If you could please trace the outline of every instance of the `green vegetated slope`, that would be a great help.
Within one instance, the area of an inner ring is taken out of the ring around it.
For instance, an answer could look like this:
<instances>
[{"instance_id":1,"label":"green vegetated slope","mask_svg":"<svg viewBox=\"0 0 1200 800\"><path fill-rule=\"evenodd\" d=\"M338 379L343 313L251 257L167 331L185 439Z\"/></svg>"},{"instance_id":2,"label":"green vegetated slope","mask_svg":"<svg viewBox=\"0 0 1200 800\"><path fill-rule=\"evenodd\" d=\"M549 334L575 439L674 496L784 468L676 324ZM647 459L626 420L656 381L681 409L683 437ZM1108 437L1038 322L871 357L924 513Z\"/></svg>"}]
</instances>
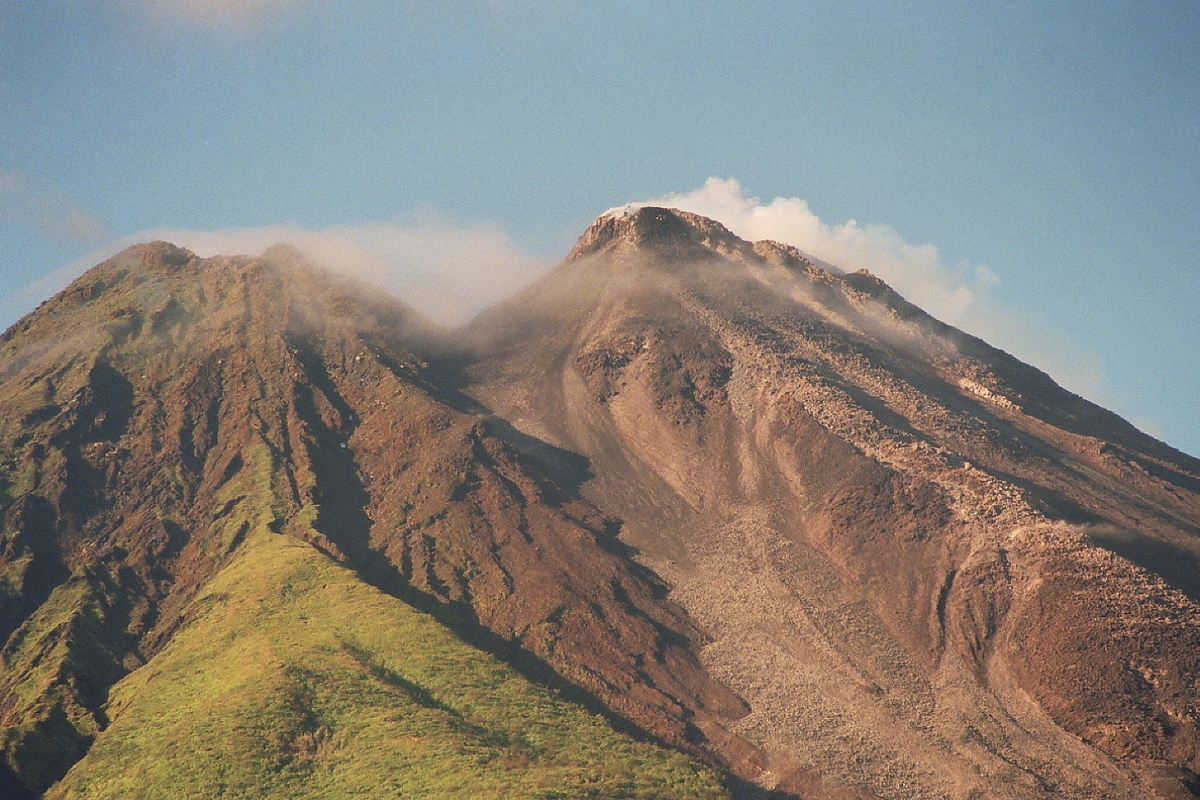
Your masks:
<instances>
[{"instance_id":1,"label":"green vegetated slope","mask_svg":"<svg viewBox=\"0 0 1200 800\"><path fill-rule=\"evenodd\" d=\"M106 709L111 722L81 761L47 794L47 798L336 798L340 797L471 798L712 798L726 796L715 773L683 755L617 734L604 720L556 698L496 660L462 643L432 618L379 591L305 543L261 529L250 534L236 556L194 601L189 620L164 650L113 688Z\"/></svg>"},{"instance_id":2,"label":"green vegetated slope","mask_svg":"<svg viewBox=\"0 0 1200 800\"><path fill-rule=\"evenodd\" d=\"M113 648L121 637L120 625L114 625L112 609L116 587L113 573L103 566L84 568L61 584L0 651L0 686L4 686L0 708L0 730L0 750L6 757L0 764L0 796L6 800L31 796L29 790L11 778L17 771L32 786L48 786L86 752L88 746L103 724L103 689L128 671Z\"/></svg>"}]
</instances>

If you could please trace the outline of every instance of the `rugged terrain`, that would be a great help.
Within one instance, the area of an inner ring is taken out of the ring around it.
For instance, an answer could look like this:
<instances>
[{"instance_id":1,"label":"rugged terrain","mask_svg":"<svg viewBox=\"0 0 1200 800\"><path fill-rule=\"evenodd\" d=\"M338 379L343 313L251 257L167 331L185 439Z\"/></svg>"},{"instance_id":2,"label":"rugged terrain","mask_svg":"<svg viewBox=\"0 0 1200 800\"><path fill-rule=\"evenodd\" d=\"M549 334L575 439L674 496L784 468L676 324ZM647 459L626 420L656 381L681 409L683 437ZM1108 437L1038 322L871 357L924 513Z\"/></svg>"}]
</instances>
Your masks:
<instances>
[{"instance_id":1,"label":"rugged terrain","mask_svg":"<svg viewBox=\"0 0 1200 800\"><path fill-rule=\"evenodd\" d=\"M929 317L868 273L844 274L779 243L742 241L711 219L646 207L601 216L559 268L460 331L440 331L399 303L317 270L283 247L258 257L200 258L163 242L134 247L100 265L3 335L0 353L0 797L379 796L943 798L1186 798L1200 795L1197 672L1200 667L1200 465L1002 352Z\"/></svg>"},{"instance_id":2,"label":"rugged terrain","mask_svg":"<svg viewBox=\"0 0 1200 800\"><path fill-rule=\"evenodd\" d=\"M230 589L214 591L254 538L282 536L307 543L328 562L345 564L364 583L447 625L464 641L508 662L527 678L608 715L622 729L699 755L699 729L710 714L739 715L744 704L699 667L693 642L702 635L666 596L663 583L625 555L612 521L551 476L523 467L512 447L459 407L467 400L429 380L430 366L418 353L432 337L406 308L320 274L283 249L260 259L199 259L164 242L131 248L95 269L8 332L0 346L0 441L4 470L0 684L0 795L38 796L85 755L66 786L85 786L94 755L123 728L145 727L132 687L179 653L181 632L207 619L213 603L253 604ZM250 706L275 705L263 734L276 740L276 762L296 768L297 742L320 716L305 692L268 684L241 699ZM233 674L258 667L257 658L279 662L278 676L305 665L298 640L267 643L244 664L216 660ZM191 796L208 795L225 780L217 770L198 777ZM211 738L178 726L180 752ZM149 772L150 751L136 751L125 772ZM332 764L355 748L333 730ZM239 727L243 709L234 708L211 727ZM348 601L335 608L343 619L369 612ZM418 698L433 691L402 671L397 681L414 683ZM525 757L562 761L568 757L533 748ZM404 660L401 647L378 655L383 665ZM567 726L553 738L568 743L576 737ZM245 616L250 629L278 624ZM239 786L237 796L263 796L251 786ZM279 591L286 598L295 582L281 579ZM319 758L300 771L325 769ZM452 701L430 693L437 708Z\"/></svg>"},{"instance_id":3,"label":"rugged terrain","mask_svg":"<svg viewBox=\"0 0 1200 800\"><path fill-rule=\"evenodd\" d=\"M1195 564L1200 547L1200 465L1053 383L1046 375L922 313L868 273L838 274L775 242L743 242L715 222L681 212L646 207L603 217L585 234L567 261L538 284L472 323L480 355L472 366L472 393L492 411L541 441L587 456L596 477L582 488L591 502L624 520L623 535L711 639L701 650L701 664L751 706L733 730L760 748L760 761L737 766L760 783L813 796L916 797L1187 797L1197 786L1197 674L1200 638Z\"/></svg>"}]
</instances>

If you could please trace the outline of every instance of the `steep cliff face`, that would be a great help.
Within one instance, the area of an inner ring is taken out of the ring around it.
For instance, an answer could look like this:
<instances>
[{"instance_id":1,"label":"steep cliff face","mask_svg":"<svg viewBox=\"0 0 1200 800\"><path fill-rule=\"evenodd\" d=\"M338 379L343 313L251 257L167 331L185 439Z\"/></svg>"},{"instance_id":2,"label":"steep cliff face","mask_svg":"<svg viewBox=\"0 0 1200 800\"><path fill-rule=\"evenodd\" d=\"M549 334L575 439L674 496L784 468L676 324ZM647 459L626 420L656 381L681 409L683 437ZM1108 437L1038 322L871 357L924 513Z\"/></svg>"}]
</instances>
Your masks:
<instances>
[{"instance_id":1,"label":"steep cliff face","mask_svg":"<svg viewBox=\"0 0 1200 800\"><path fill-rule=\"evenodd\" d=\"M5 796L40 792L62 775L109 723L106 700L115 681L153 659L197 611L197 598L250 538L264 532L301 539L377 588L432 614L468 641L667 744L704 753L705 733L721 735L711 717L743 714L742 701L699 669L692 642L703 636L666 595L662 582L624 554L612 520L574 492L579 476L532 471L465 400L428 365L438 336L403 307L313 271L284 249L260 258L201 259L163 242L131 248L95 269L8 332L0 348L0 462L3 466L0 632L0 708Z\"/></svg>"},{"instance_id":2,"label":"steep cliff face","mask_svg":"<svg viewBox=\"0 0 1200 800\"><path fill-rule=\"evenodd\" d=\"M469 327L477 350L469 393L522 431L589 459L594 476L583 493L623 524L622 537L672 588L672 595L712 637L701 652L702 665L745 698L752 710L733 727L766 754L758 782L816 796L923 797L1186 797L1197 785L1198 594L1192 567L1200 550L1200 464L1059 387L1042 373L924 314L869 274L828 271L785 245L743 242L710 219L648 207L606 215L591 227L567 261L520 296L486 313Z\"/></svg>"}]
</instances>

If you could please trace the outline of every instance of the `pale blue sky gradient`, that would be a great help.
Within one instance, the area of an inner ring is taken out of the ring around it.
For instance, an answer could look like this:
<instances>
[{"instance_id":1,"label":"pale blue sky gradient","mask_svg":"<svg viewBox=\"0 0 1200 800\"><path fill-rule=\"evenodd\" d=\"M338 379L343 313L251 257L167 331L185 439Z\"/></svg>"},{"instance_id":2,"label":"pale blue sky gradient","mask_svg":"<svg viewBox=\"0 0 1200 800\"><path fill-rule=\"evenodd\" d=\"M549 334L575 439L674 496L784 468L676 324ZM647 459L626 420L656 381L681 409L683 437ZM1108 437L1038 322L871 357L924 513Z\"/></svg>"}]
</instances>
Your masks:
<instances>
[{"instance_id":1,"label":"pale blue sky gradient","mask_svg":"<svg viewBox=\"0 0 1200 800\"><path fill-rule=\"evenodd\" d=\"M1025 333L988 337L1181 449L1200 455L1200 5L1190 2L935 3L825 2L370 2L179 0L0 0L0 326L33 307L29 285L64 266L142 232L281 226L316 231L378 223L498 231L536 265L556 261L597 213L626 202L694 192L711 177L736 179L748 198L800 198L827 225L887 226L901 242L936 247L941 270L986 295L976 311L1019 321ZM996 281L973 284L981 264Z\"/></svg>"}]
</instances>

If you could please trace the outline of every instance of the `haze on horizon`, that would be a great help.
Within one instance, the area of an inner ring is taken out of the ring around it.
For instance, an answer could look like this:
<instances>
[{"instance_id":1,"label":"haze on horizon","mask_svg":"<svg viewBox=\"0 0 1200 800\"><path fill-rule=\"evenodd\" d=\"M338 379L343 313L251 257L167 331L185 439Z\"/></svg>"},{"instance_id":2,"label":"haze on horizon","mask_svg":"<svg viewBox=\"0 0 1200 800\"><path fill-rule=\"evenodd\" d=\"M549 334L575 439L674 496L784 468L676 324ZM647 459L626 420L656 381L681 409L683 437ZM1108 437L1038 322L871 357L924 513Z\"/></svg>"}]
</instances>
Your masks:
<instances>
[{"instance_id":1,"label":"haze on horizon","mask_svg":"<svg viewBox=\"0 0 1200 800\"><path fill-rule=\"evenodd\" d=\"M0 283L0 325L6 326L87 267L130 242L167 237L204 255L291 241L322 260L347 265L445 321L460 321L532 280L566 253L575 237L604 209L632 202L662 202L714 217L745 238L780 238L846 269L869 268L927 310L1050 372L1056 379L1185 451L1200 455L1200 320L1193 303L1200 240L1200 10L1166 3L1085 7L837 4L684 4L483 2L344 5L320 0L108 0L0 5Z\"/></svg>"}]
</instances>

